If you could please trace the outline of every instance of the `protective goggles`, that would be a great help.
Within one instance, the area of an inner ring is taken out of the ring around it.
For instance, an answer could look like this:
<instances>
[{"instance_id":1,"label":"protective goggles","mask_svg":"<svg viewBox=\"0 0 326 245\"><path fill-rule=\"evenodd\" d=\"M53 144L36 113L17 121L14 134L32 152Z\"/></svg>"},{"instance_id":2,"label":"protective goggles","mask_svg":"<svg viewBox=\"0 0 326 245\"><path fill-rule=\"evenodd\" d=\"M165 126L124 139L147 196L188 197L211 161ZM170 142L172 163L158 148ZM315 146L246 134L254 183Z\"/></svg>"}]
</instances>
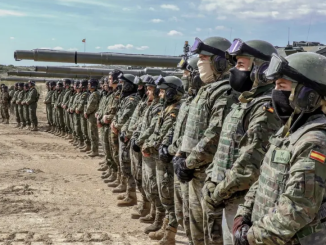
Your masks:
<instances>
[{"instance_id":1,"label":"protective goggles","mask_svg":"<svg viewBox=\"0 0 326 245\"><path fill-rule=\"evenodd\" d=\"M232 56L235 56L240 55L244 53L251 55L256 58L258 58L266 61L270 61L271 57L272 56L266 55L255 49L249 46L244 42L240 39L234 39L234 40L230 47L226 52L225 57L233 64L235 64L235 61Z\"/></svg>"},{"instance_id":2,"label":"protective goggles","mask_svg":"<svg viewBox=\"0 0 326 245\"><path fill-rule=\"evenodd\" d=\"M180 88L176 85L171 83L167 83L163 76L161 75L155 80L155 84L158 86L160 86L164 84L165 85L171 88L175 89L179 89Z\"/></svg>"},{"instance_id":3,"label":"protective goggles","mask_svg":"<svg viewBox=\"0 0 326 245\"><path fill-rule=\"evenodd\" d=\"M134 82L135 85L143 85L149 83L153 83L154 81L154 80L151 76L147 75L146 76L142 78L138 76L135 77Z\"/></svg>"},{"instance_id":4,"label":"protective goggles","mask_svg":"<svg viewBox=\"0 0 326 245\"><path fill-rule=\"evenodd\" d=\"M196 37L195 40L195 41L190 50L190 52L194 54L194 53L199 54L202 52L200 51L206 51L212 53L212 54L224 57L226 52L219 49L209 46L203 43L200 39Z\"/></svg>"},{"instance_id":5,"label":"protective goggles","mask_svg":"<svg viewBox=\"0 0 326 245\"><path fill-rule=\"evenodd\" d=\"M266 78L270 80L276 80L283 77L286 79L291 80L295 82L304 84L307 87L309 87L317 91L322 94L325 94L326 90L326 88L325 87L310 79L305 76L298 71L294 68L290 66L288 61L284 58L281 56L276 55L278 54L272 54L272 58L269 65L268 69L265 72Z\"/></svg>"},{"instance_id":6,"label":"protective goggles","mask_svg":"<svg viewBox=\"0 0 326 245\"><path fill-rule=\"evenodd\" d=\"M131 81L125 77L123 73L120 73L118 76L118 80L121 81L125 81L133 84L133 81Z\"/></svg>"}]
</instances>

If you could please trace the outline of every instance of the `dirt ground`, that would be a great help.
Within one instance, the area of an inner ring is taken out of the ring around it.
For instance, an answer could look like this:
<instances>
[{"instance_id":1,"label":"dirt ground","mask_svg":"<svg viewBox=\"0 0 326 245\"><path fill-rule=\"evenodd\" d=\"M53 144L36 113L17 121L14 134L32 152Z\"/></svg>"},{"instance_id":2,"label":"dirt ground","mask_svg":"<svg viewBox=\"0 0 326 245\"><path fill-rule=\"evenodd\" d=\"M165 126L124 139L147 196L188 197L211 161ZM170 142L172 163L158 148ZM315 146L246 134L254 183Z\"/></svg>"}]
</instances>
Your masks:
<instances>
[{"instance_id":1,"label":"dirt ground","mask_svg":"<svg viewBox=\"0 0 326 245\"><path fill-rule=\"evenodd\" d=\"M54 244L62 245L67 244L75 245L84 244L102 245L103 244L122 245L155 244L142 232L148 224L143 224L130 218L132 207L120 208L116 206L116 194L112 194L111 190L100 178L101 173L96 170L101 157L93 159L78 151L65 140L44 132L46 124L45 109L42 103L45 91L43 87L38 110L38 115L40 122L40 131L32 132L13 128L14 124L13 117L10 125L0 125L0 244L11 245L33 244L31 245ZM187 244L184 232L180 226L177 236L177 244Z\"/></svg>"}]
</instances>

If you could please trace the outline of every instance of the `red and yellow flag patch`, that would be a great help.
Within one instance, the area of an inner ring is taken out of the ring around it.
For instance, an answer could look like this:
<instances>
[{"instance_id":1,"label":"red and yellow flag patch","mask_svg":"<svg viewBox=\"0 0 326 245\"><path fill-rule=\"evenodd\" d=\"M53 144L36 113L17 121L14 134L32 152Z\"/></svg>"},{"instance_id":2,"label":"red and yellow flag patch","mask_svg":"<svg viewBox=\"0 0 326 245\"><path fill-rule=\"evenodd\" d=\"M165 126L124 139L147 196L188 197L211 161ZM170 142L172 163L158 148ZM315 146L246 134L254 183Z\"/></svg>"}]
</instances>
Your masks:
<instances>
[{"instance_id":1,"label":"red and yellow flag patch","mask_svg":"<svg viewBox=\"0 0 326 245\"><path fill-rule=\"evenodd\" d=\"M310 153L310 156L309 157L314 160L318 161L322 163L325 163L326 157L325 155L316 151L312 150Z\"/></svg>"},{"instance_id":2,"label":"red and yellow flag patch","mask_svg":"<svg viewBox=\"0 0 326 245\"><path fill-rule=\"evenodd\" d=\"M271 113L274 113L274 108L265 106L264 107L263 109L266 111L266 110Z\"/></svg>"}]
</instances>

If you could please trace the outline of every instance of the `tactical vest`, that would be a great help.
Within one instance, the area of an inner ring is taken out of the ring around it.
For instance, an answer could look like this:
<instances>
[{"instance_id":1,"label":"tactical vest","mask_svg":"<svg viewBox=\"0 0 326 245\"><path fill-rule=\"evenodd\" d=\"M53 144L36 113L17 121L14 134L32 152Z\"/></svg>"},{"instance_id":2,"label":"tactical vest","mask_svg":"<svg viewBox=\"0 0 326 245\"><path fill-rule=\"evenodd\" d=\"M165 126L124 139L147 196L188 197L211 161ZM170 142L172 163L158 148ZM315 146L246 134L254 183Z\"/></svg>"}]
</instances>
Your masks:
<instances>
[{"instance_id":1,"label":"tactical vest","mask_svg":"<svg viewBox=\"0 0 326 245\"><path fill-rule=\"evenodd\" d=\"M135 131L138 125L137 123L143 115L145 109L147 105L147 101L140 101L136 107L133 114L132 115L129 125L127 130L132 133Z\"/></svg>"},{"instance_id":2,"label":"tactical vest","mask_svg":"<svg viewBox=\"0 0 326 245\"><path fill-rule=\"evenodd\" d=\"M196 97L192 101L189 108L187 123L185 131L182 142L181 151L188 153L190 153L193 147L195 147L202 137L209 124L210 114L212 108L208 108L207 102L211 94L217 90L217 94L222 94L230 88L229 82L227 79L222 81L214 82L200 88Z\"/></svg>"},{"instance_id":3,"label":"tactical vest","mask_svg":"<svg viewBox=\"0 0 326 245\"><path fill-rule=\"evenodd\" d=\"M253 107L262 106L266 101L270 101L271 97L268 95L255 98L248 103L238 103L231 106L232 110L226 117L223 124L221 132L217 151L215 154L213 161L213 168L211 178L212 181L218 183L224 179L226 170L231 169L234 163L239 156L239 145L241 140L245 134L247 130L248 123L245 123L246 116L250 111Z\"/></svg>"},{"instance_id":4,"label":"tactical vest","mask_svg":"<svg viewBox=\"0 0 326 245\"><path fill-rule=\"evenodd\" d=\"M289 171L292 166L291 157L293 156L295 145L300 138L309 131L319 129L326 130L326 118L323 116L314 119L301 127L287 138L281 136L283 130L283 126L276 135L271 137L269 141L270 145L269 149L264 158L259 179L259 186L256 192L254 206L252 212L252 222L257 221L265 215L270 213L275 207L279 200L280 195L285 192L286 184L289 177ZM320 223L322 219L325 222L326 214L326 199L324 193L324 200L314 221L300 230L292 240L292 244L311 245L326 245L326 223ZM297 166L305 170L309 169L308 163L304 166ZM309 178L308 174L305 178Z\"/></svg>"},{"instance_id":5,"label":"tactical vest","mask_svg":"<svg viewBox=\"0 0 326 245\"><path fill-rule=\"evenodd\" d=\"M187 121L188 115L189 110L191 101L192 101L190 96L186 101L183 102L180 108L176 124L174 130L172 143L178 140L179 138L180 137L184 135L184 133Z\"/></svg>"}]
</instances>

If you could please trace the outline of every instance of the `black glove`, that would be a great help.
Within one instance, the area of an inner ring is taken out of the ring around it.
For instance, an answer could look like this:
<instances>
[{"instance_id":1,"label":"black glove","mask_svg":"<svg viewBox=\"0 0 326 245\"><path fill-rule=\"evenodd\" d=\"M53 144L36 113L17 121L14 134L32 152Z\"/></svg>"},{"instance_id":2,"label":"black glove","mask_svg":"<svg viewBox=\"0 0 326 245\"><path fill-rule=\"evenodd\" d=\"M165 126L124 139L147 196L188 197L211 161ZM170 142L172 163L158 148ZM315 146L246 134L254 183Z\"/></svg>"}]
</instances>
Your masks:
<instances>
[{"instance_id":1,"label":"black glove","mask_svg":"<svg viewBox=\"0 0 326 245\"><path fill-rule=\"evenodd\" d=\"M174 157L172 161L174 166L174 171L178 178L180 182L184 183L189 182L193 179L194 175L194 170L192 169L188 169L186 165L186 158L177 156L175 157Z\"/></svg>"},{"instance_id":2,"label":"black glove","mask_svg":"<svg viewBox=\"0 0 326 245\"><path fill-rule=\"evenodd\" d=\"M246 224L244 224L235 232L234 237L234 244L237 245L249 245L249 243L247 239L247 234L250 228L250 226Z\"/></svg>"},{"instance_id":3,"label":"black glove","mask_svg":"<svg viewBox=\"0 0 326 245\"><path fill-rule=\"evenodd\" d=\"M164 145L160 145L159 150L159 159L164 163L170 163L173 158L174 157L170 155L168 151L168 146Z\"/></svg>"},{"instance_id":4,"label":"black glove","mask_svg":"<svg viewBox=\"0 0 326 245\"><path fill-rule=\"evenodd\" d=\"M134 151L136 152L140 152L141 151L140 147L136 144L136 141L133 137L131 141L131 146Z\"/></svg>"},{"instance_id":5,"label":"black glove","mask_svg":"<svg viewBox=\"0 0 326 245\"><path fill-rule=\"evenodd\" d=\"M119 138L121 142L125 142L125 132L121 132Z\"/></svg>"}]
</instances>

